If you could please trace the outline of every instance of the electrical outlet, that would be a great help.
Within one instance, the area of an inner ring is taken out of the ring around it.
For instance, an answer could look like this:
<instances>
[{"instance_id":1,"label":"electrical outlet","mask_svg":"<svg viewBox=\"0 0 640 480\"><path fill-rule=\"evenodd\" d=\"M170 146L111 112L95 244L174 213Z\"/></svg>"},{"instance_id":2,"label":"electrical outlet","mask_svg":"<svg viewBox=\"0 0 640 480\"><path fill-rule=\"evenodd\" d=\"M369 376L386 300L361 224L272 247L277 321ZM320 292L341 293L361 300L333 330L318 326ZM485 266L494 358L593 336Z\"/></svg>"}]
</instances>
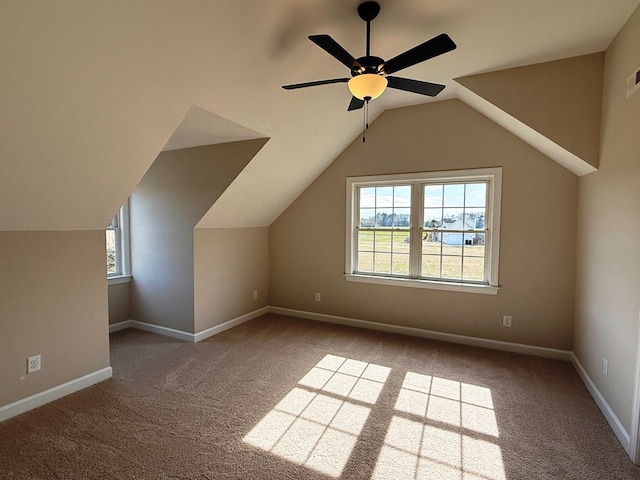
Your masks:
<instances>
[{"instance_id":1,"label":"electrical outlet","mask_svg":"<svg viewBox=\"0 0 640 480\"><path fill-rule=\"evenodd\" d=\"M258 290L254 290L253 293L253 298L255 301L258 297Z\"/></svg>"},{"instance_id":2,"label":"electrical outlet","mask_svg":"<svg viewBox=\"0 0 640 480\"><path fill-rule=\"evenodd\" d=\"M40 354L35 356L29 357L27 359L27 373L33 373L39 371L41 368L41 358Z\"/></svg>"},{"instance_id":3,"label":"electrical outlet","mask_svg":"<svg viewBox=\"0 0 640 480\"><path fill-rule=\"evenodd\" d=\"M503 326L506 327L511 327L512 325L512 316L508 316L507 315L503 316Z\"/></svg>"},{"instance_id":4,"label":"electrical outlet","mask_svg":"<svg viewBox=\"0 0 640 480\"><path fill-rule=\"evenodd\" d=\"M607 376L608 374L608 360L605 358L603 359L602 368L604 376Z\"/></svg>"},{"instance_id":5,"label":"electrical outlet","mask_svg":"<svg viewBox=\"0 0 640 480\"><path fill-rule=\"evenodd\" d=\"M320 302L321 300L321 293L315 293L315 300L316 302Z\"/></svg>"}]
</instances>

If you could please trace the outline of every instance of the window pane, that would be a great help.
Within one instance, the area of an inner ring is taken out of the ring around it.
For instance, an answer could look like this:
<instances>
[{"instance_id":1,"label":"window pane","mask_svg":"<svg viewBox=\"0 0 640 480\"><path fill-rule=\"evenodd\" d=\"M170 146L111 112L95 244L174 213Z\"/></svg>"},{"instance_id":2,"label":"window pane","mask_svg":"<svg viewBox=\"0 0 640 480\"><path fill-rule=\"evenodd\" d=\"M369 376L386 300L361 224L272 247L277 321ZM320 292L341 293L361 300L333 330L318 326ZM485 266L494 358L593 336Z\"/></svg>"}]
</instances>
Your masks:
<instances>
[{"instance_id":1,"label":"window pane","mask_svg":"<svg viewBox=\"0 0 640 480\"><path fill-rule=\"evenodd\" d=\"M463 229L462 228L462 220L463 210L460 208L444 208L443 211L443 228L459 230Z\"/></svg>"},{"instance_id":2,"label":"window pane","mask_svg":"<svg viewBox=\"0 0 640 480\"><path fill-rule=\"evenodd\" d=\"M376 209L376 214L375 218L376 222L375 227L392 227L392 209Z\"/></svg>"},{"instance_id":3,"label":"window pane","mask_svg":"<svg viewBox=\"0 0 640 480\"><path fill-rule=\"evenodd\" d=\"M485 233L477 233L473 235L473 248L466 247L465 250L466 251L478 252L472 255L480 256L484 256L485 252Z\"/></svg>"},{"instance_id":4,"label":"window pane","mask_svg":"<svg viewBox=\"0 0 640 480\"><path fill-rule=\"evenodd\" d=\"M428 208L424 210L424 226L427 228L440 228L442 225L442 208Z\"/></svg>"},{"instance_id":5,"label":"window pane","mask_svg":"<svg viewBox=\"0 0 640 480\"><path fill-rule=\"evenodd\" d=\"M427 232L423 235L422 248L422 254L433 254L440 255L441 253L442 245L440 241L442 234L438 232Z\"/></svg>"},{"instance_id":6,"label":"window pane","mask_svg":"<svg viewBox=\"0 0 640 480\"><path fill-rule=\"evenodd\" d=\"M431 277L440 278L440 261L441 257L433 255L423 255L422 260L422 271L421 273L423 277Z\"/></svg>"},{"instance_id":7,"label":"window pane","mask_svg":"<svg viewBox=\"0 0 640 480\"><path fill-rule=\"evenodd\" d=\"M465 263L467 257L484 257L485 253L484 238L486 234L468 234L471 238L471 245L464 245L464 251Z\"/></svg>"},{"instance_id":8,"label":"window pane","mask_svg":"<svg viewBox=\"0 0 640 480\"><path fill-rule=\"evenodd\" d=\"M485 246L483 245L474 245L470 246L465 246L464 249L464 256L467 257L483 257L484 259L485 253Z\"/></svg>"},{"instance_id":9,"label":"window pane","mask_svg":"<svg viewBox=\"0 0 640 480\"><path fill-rule=\"evenodd\" d=\"M410 250L410 233L407 231L395 231L393 234L393 241L392 250L394 254L399 253L404 253L409 254Z\"/></svg>"},{"instance_id":10,"label":"window pane","mask_svg":"<svg viewBox=\"0 0 640 480\"><path fill-rule=\"evenodd\" d=\"M360 190L360 208L375 208L375 188L363 187Z\"/></svg>"},{"instance_id":11,"label":"window pane","mask_svg":"<svg viewBox=\"0 0 640 480\"><path fill-rule=\"evenodd\" d=\"M391 274L391 253L376 253L374 258L375 262L374 269L375 273Z\"/></svg>"},{"instance_id":12,"label":"window pane","mask_svg":"<svg viewBox=\"0 0 640 480\"><path fill-rule=\"evenodd\" d=\"M425 185L424 190L424 207L427 208L438 207L442 207L443 201L443 185Z\"/></svg>"},{"instance_id":13,"label":"window pane","mask_svg":"<svg viewBox=\"0 0 640 480\"><path fill-rule=\"evenodd\" d=\"M463 280L480 281L484 281L484 258L480 257L469 257L465 256L463 266Z\"/></svg>"},{"instance_id":14,"label":"window pane","mask_svg":"<svg viewBox=\"0 0 640 480\"><path fill-rule=\"evenodd\" d=\"M391 252L391 241L392 237L391 232L385 231L374 231L375 239L375 252Z\"/></svg>"},{"instance_id":15,"label":"window pane","mask_svg":"<svg viewBox=\"0 0 640 480\"><path fill-rule=\"evenodd\" d=\"M373 261L374 253L373 255L374 241L374 233L370 231L358 231L358 243L357 247L358 253L357 252L358 260L357 271L362 272L373 272Z\"/></svg>"},{"instance_id":16,"label":"window pane","mask_svg":"<svg viewBox=\"0 0 640 480\"><path fill-rule=\"evenodd\" d=\"M389 186L390 187L376 187L376 208L393 207L393 187Z\"/></svg>"},{"instance_id":17,"label":"window pane","mask_svg":"<svg viewBox=\"0 0 640 480\"><path fill-rule=\"evenodd\" d=\"M360 209L360 227L366 228L375 226L375 209Z\"/></svg>"},{"instance_id":18,"label":"window pane","mask_svg":"<svg viewBox=\"0 0 640 480\"><path fill-rule=\"evenodd\" d=\"M442 256L442 278L453 279L461 279L462 271L462 257L454 256Z\"/></svg>"},{"instance_id":19,"label":"window pane","mask_svg":"<svg viewBox=\"0 0 640 480\"><path fill-rule=\"evenodd\" d=\"M471 233L465 233L463 236L464 247L470 246L472 246L474 241L475 241L475 234Z\"/></svg>"},{"instance_id":20,"label":"window pane","mask_svg":"<svg viewBox=\"0 0 640 480\"><path fill-rule=\"evenodd\" d=\"M370 231L358 231L358 240L357 251L373 251L373 240L374 232Z\"/></svg>"},{"instance_id":21,"label":"window pane","mask_svg":"<svg viewBox=\"0 0 640 480\"><path fill-rule=\"evenodd\" d=\"M409 275L409 254L395 254L394 252L392 259L392 274Z\"/></svg>"},{"instance_id":22,"label":"window pane","mask_svg":"<svg viewBox=\"0 0 640 480\"><path fill-rule=\"evenodd\" d=\"M359 192L360 198L359 227L372 230L359 231L356 249L358 253L358 271L388 274L409 275L410 234L409 230L411 219L411 201L412 189L411 185L387 185L370 187L360 187ZM386 229L398 229L393 231Z\"/></svg>"},{"instance_id":23,"label":"window pane","mask_svg":"<svg viewBox=\"0 0 640 480\"><path fill-rule=\"evenodd\" d=\"M455 237L455 241L458 242L460 241L462 234L444 234L445 239L442 245L442 255L452 255L457 256L462 255L463 251L463 247L460 243L448 244L447 242L450 237Z\"/></svg>"},{"instance_id":24,"label":"window pane","mask_svg":"<svg viewBox=\"0 0 640 480\"><path fill-rule=\"evenodd\" d=\"M106 230L106 248L107 270L107 274L116 274L116 239L115 230Z\"/></svg>"},{"instance_id":25,"label":"window pane","mask_svg":"<svg viewBox=\"0 0 640 480\"><path fill-rule=\"evenodd\" d=\"M394 208L393 221L393 227L410 227L410 208Z\"/></svg>"},{"instance_id":26,"label":"window pane","mask_svg":"<svg viewBox=\"0 0 640 480\"><path fill-rule=\"evenodd\" d=\"M486 183L482 183L478 183L466 184L465 197L465 207L486 207Z\"/></svg>"},{"instance_id":27,"label":"window pane","mask_svg":"<svg viewBox=\"0 0 640 480\"><path fill-rule=\"evenodd\" d=\"M373 272L373 252L358 252L358 263L357 272L365 272L369 273Z\"/></svg>"},{"instance_id":28,"label":"window pane","mask_svg":"<svg viewBox=\"0 0 640 480\"><path fill-rule=\"evenodd\" d=\"M464 230L475 229L484 229L485 208L466 208L464 216L465 220Z\"/></svg>"},{"instance_id":29,"label":"window pane","mask_svg":"<svg viewBox=\"0 0 640 480\"><path fill-rule=\"evenodd\" d=\"M447 185L444 185L444 207L460 207L464 206L464 184L451 184Z\"/></svg>"},{"instance_id":30,"label":"window pane","mask_svg":"<svg viewBox=\"0 0 640 480\"><path fill-rule=\"evenodd\" d=\"M106 248L107 276L115 276L128 275L130 271L128 248L129 243L128 200L119 210L118 214L112 219L106 229Z\"/></svg>"},{"instance_id":31,"label":"window pane","mask_svg":"<svg viewBox=\"0 0 640 480\"><path fill-rule=\"evenodd\" d=\"M411 186L407 185L400 186L394 186L394 207L410 207L411 203Z\"/></svg>"}]
</instances>

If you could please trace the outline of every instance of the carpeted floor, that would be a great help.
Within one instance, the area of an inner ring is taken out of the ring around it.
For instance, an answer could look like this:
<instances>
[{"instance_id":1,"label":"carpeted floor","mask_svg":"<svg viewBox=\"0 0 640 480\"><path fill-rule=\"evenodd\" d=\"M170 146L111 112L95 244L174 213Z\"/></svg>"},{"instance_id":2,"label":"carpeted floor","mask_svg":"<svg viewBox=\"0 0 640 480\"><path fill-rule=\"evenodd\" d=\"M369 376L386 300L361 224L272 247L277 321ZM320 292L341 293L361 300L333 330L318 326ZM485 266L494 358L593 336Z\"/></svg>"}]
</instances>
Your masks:
<instances>
[{"instance_id":1,"label":"carpeted floor","mask_svg":"<svg viewBox=\"0 0 640 480\"><path fill-rule=\"evenodd\" d=\"M136 330L121 331L111 336L114 378L0 424L0 479L426 479L493 480L504 479L640 479L640 469L629 460L575 372L569 363L301 320L269 314L194 345Z\"/></svg>"}]
</instances>

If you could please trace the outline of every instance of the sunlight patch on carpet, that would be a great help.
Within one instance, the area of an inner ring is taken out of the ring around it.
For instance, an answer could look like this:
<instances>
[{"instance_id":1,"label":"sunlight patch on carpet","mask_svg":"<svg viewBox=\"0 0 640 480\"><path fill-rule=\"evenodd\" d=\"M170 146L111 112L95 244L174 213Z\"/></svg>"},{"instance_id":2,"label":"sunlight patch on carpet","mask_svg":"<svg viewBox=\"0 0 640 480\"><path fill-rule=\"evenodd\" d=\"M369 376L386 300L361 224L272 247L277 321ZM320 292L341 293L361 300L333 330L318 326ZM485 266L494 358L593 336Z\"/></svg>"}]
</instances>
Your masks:
<instances>
[{"instance_id":1,"label":"sunlight patch on carpet","mask_svg":"<svg viewBox=\"0 0 640 480\"><path fill-rule=\"evenodd\" d=\"M243 438L246 443L317 471L336 478L341 475L373 406L376 402L391 370L386 367L328 354L298 382L296 386Z\"/></svg>"},{"instance_id":2,"label":"sunlight patch on carpet","mask_svg":"<svg viewBox=\"0 0 640 480\"><path fill-rule=\"evenodd\" d=\"M499 435L490 389L447 379L407 371L394 408L397 413L391 421L371 479L377 480L388 479L424 479L428 478L466 480L501 480L506 478L501 450L497 442Z\"/></svg>"}]
</instances>

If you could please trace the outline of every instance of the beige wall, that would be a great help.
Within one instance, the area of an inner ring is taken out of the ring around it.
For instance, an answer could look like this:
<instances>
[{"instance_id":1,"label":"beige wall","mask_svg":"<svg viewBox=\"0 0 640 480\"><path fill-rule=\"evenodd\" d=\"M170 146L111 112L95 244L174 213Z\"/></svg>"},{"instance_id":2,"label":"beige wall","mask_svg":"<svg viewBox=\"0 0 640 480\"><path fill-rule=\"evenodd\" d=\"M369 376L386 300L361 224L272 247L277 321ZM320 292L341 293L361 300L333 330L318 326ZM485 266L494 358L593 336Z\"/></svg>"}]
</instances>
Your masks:
<instances>
[{"instance_id":1,"label":"beige wall","mask_svg":"<svg viewBox=\"0 0 640 480\"><path fill-rule=\"evenodd\" d=\"M600 170L580 179L577 262L575 353L589 375L627 430L631 432L634 368L637 355L638 319L640 303L640 172L640 136L637 129L640 124L640 90L627 99L625 91L627 77L640 65L640 9L636 11L607 50L605 66ZM602 374L602 364L604 357L609 361L608 376Z\"/></svg>"},{"instance_id":2,"label":"beige wall","mask_svg":"<svg viewBox=\"0 0 640 480\"><path fill-rule=\"evenodd\" d=\"M604 54L600 53L586 55L456 79L460 83L504 111L593 166L598 167L602 94L602 78Z\"/></svg>"},{"instance_id":3,"label":"beige wall","mask_svg":"<svg viewBox=\"0 0 640 480\"><path fill-rule=\"evenodd\" d=\"M171 151L161 153L130 196L131 254L132 261L131 310L132 319L192 333L194 332L194 227L210 207L265 143L266 139L259 139Z\"/></svg>"},{"instance_id":4,"label":"beige wall","mask_svg":"<svg viewBox=\"0 0 640 480\"><path fill-rule=\"evenodd\" d=\"M378 118L368 131L366 143L356 140L270 227L270 304L275 306L485 338L570 350L572 346L577 186L575 176L457 99L425 105L387 111ZM353 283L344 281L345 233L345 176L462 169L503 166L502 222L500 262L500 290L497 296ZM513 315L513 328L501 327L504 314ZM314 302L314 292L322 292L322 303Z\"/></svg>"},{"instance_id":5,"label":"beige wall","mask_svg":"<svg viewBox=\"0 0 640 480\"><path fill-rule=\"evenodd\" d=\"M96 231L62 231L0 232L0 290L2 294L0 308L0 406L22 399L109 366L109 356L107 306L107 284L105 270L104 230ZM42 361L42 371L26 375L26 358L40 354Z\"/></svg>"},{"instance_id":6,"label":"beige wall","mask_svg":"<svg viewBox=\"0 0 640 480\"><path fill-rule=\"evenodd\" d=\"M215 229L195 229L194 245L195 289L195 329L196 333L269 305L268 288L268 228ZM253 290L258 290L258 298L253 300Z\"/></svg>"},{"instance_id":7,"label":"beige wall","mask_svg":"<svg viewBox=\"0 0 640 480\"><path fill-rule=\"evenodd\" d=\"M131 319L130 303L131 304L130 284L129 282L119 284L109 285L108 290L108 311L109 323L110 325L126 321Z\"/></svg>"}]
</instances>

